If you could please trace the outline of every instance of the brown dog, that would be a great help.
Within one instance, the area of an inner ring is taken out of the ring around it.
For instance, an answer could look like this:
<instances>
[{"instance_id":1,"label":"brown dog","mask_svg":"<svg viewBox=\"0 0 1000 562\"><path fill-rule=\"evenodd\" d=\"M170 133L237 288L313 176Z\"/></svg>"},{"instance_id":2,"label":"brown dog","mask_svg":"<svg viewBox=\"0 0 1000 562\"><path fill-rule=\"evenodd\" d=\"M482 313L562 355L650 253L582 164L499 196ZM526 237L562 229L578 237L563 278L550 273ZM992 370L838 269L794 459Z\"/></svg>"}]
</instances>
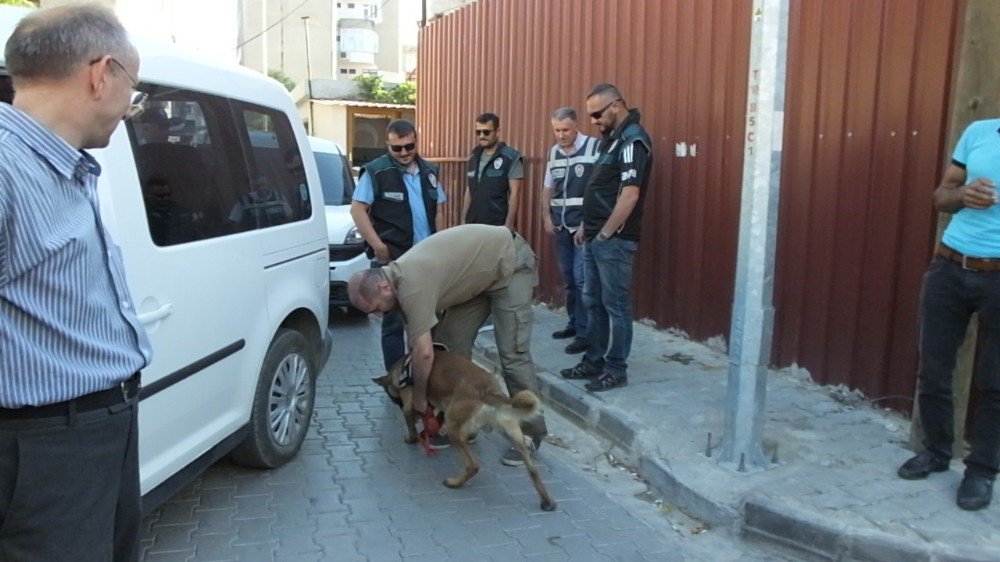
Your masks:
<instances>
[{"instance_id":1,"label":"brown dog","mask_svg":"<svg viewBox=\"0 0 1000 562\"><path fill-rule=\"evenodd\" d=\"M524 442L520 422L537 415L539 403L537 396L529 390L521 391L511 398L502 392L495 377L466 358L446 351L436 350L428 383L427 400L443 412L450 442L465 460L465 470L461 475L443 480L444 485L451 488L459 488L478 472L479 465L471 453L467 439L482 428L493 428L504 434L523 457L532 482L541 500L541 509L552 512L557 506L545 487ZM412 386L400 384L400 373L408 358L404 358L396 363L386 375L373 379L403 411L407 433L404 441L411 444L418 441L416 422L419 416L411 410Z\"/></svg>"}]
</instances>

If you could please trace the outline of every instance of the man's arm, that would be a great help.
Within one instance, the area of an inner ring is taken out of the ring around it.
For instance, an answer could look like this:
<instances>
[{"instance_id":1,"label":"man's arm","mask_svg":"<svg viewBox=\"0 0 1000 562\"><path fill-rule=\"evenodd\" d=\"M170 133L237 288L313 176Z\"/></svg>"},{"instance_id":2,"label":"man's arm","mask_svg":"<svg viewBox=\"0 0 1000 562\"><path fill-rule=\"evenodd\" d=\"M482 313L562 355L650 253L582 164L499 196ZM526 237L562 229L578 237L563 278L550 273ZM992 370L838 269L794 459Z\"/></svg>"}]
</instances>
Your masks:
<instances>
[{"instance_id":1,"label":"man's arm","mask_svg":"<svg viewBox=\"0 0 1000 562\"><path fill-rule=\"evenodd\" d=\"M350 213L359 232L367 243L371 246L379 263L384 264L388 263L391 259L388 247L381 239L375 231L368 212L370 205L358 200L353 200L351 204Z\"/></svg>"},{"instance_id":2,"label":"man's arm","mask_svg":"<svg viewBox=\"0 0 1000 562\"><path fill-rule=\"evenodd\" d=\"M521 187L523 183L523 179L509 179L508 211L505 223L505 226L509 229L513 231L515 228L517 213Z\"/></svg>"},{"instance_id":3,"label":"man's arm","mask_svg":"<svg viewBox=\"0 0 1000 562\"><path fill-rule=\"evenodd\" d=\"M427 408L427 386L434 359L434 353L433 340L430 332L426 332L411 341L411 373L414 382L413 395L411 410L423 414Z\"/></svg>"},{"instance_id":4,"label":"man's arm","mask_svg":"<svg viewBox=\"0 0 1000 562\"><path fill-rule=\"evenodd\" d=\"M967 171L962 167L953 163L946 170L940 186L934 191L934 207L938 212L954 213L965 207L976 209L986 209L996 203L996 183L986 178L978 178L967 184Z\"/></svg>"},{"instance_id":5,"label":"man's arm","mask_svg":"<svg viewBox=\"0 0 1000 562\"><path fill-rule=\"evenodd\" d=\"M459 224L465 224L469 208L471 204L471 193L467 184L464 191L462 206L462 210L460 219Z\"/></svg>"},{"instance_id":6,"label":"man's arm","mask_svg":"<svg viewBox=\"0 0 1000 562\"><path fill-rule=\"evenodd\" d=\"M639 198L640 188L635 185L627 185L622 188L612 212L599 232L608 237L613 236L627 219L633 210Z\"/></svg>"},{"instance_id":7,"label":"man's arm","mask_svg":"<svg viewBox=\"0 0 1000 562\"><path fill-rule=\"evenodd\" d=\"M542 192L541 203L542 207L541 212L542 219L545 232L551 235L555 233L555 231L551 216L551 202L553 195L553 188L543 186Z\"/></svg>"}]
</instances>

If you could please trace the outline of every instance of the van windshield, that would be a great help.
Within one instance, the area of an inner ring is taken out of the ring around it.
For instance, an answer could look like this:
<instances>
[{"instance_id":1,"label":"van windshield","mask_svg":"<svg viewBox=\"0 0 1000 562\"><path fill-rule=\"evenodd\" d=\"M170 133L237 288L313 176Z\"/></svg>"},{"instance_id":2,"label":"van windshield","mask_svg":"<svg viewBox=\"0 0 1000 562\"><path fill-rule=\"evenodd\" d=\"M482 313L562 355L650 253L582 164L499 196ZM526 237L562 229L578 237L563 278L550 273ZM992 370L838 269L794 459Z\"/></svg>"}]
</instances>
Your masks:
<instances>
[{"instance_id":1,"label":"van windshield","mask_svg":"<svg viewBox=\"0 0 1000 562\"><path fill-rule=\"evenodd\" d=\"M325 205L346 205L351 203L354 189L354 181L347 166L346 160L341 154L318 152L314 153L323 193Z\"/></svg>"}]
</instances>

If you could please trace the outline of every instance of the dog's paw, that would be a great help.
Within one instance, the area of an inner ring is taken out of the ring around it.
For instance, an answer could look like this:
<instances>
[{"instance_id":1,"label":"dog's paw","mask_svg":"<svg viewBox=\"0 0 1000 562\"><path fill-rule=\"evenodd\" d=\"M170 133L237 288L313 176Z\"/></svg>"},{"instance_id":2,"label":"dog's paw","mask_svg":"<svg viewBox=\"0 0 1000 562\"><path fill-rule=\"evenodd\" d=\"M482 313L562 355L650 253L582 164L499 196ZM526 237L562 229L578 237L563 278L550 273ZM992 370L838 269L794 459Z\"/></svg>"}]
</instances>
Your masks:
<instances>
[{"instance_id":1,"label":"dog's paw","mask_svg":"<svg viewBox=\"0 0 1000 562\"><path fill-rule=\"evenodd\" d=\"M557 506L555 501L550 502L544 501L543 501L540 506L543 511L553 511L555 510Z\"/></svg>"},{"instance_id":2,"label":"dog's paw","mask_svg":"<svg viewBox=\"0 0 1000 562\"><path fill-rule=\"evenodd\" d=\"M449 488L455 489L461 487L464 483L461 478L454 477L456 478L448 478L443 481L443 485Z\"/></svg>"}]
</instances>

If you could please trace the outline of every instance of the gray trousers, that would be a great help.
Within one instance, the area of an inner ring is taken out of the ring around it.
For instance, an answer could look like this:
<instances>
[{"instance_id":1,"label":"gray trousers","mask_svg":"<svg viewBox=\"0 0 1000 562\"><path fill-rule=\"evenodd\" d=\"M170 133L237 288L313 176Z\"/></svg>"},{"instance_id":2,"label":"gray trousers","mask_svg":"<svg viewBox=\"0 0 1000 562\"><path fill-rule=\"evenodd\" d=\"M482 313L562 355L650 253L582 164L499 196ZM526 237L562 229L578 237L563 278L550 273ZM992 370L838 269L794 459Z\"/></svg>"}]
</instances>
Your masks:
<instances>
[{"instance_id":1,"label":"gray trousers","mask_svg":"<svg viewBox=\"0 0 1000 562\"><path fill-rule=\"evenodd\" d=\"M537 283L536 259L529 245L518 235L515 242L517 253L517 264L510 284L501 289L484 293L464 303L447 309L443 318L434 329L434 340L444 344L452 351L470 359L475 338L484 321L492 314L495 334L503 378L509 394L513 395L523 390L529 390L538 395L538 385L530 350L530 344L533 319L532 303L534 287ZM539 437L547 433L544 417L540 415L522 424L522 431L528 436Z\"/></svg>"}]
</instances>

